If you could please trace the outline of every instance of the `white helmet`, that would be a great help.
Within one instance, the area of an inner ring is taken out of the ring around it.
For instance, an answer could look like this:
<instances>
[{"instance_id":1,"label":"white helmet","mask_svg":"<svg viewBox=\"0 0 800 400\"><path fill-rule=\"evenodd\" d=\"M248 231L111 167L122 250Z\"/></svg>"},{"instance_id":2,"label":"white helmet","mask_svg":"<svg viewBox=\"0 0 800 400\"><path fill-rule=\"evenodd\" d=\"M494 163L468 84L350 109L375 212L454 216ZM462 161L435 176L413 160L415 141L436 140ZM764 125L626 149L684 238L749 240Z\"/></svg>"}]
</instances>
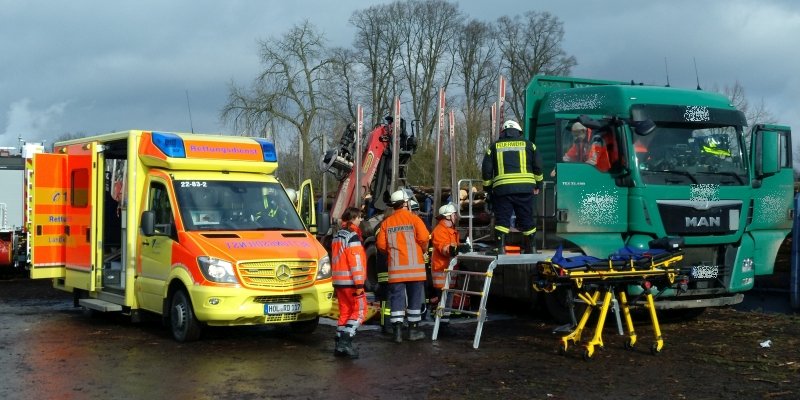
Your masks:
<instances>
[{"instance_id":1,"label":"white helmet","mask_svg":"<svg viewBox=\"0 0 800 400\"><path fill-rule=\"evenodd\" d=\"M456 211L455 207L453 204L449 203L440 207L438 212L439 216L442 216L447 217L455 213Z\"/></svg>"},{"instance_id":2,"label":"white helmet","mask_svg":"<svg viewBox=\"0 0 800 400\"><path fill-rule=\"evenodd\" d=\"M408 200L409 205L409 209L413 211L418 211L420 208L419 203L415 200L413 198Z\"/></svg>"},{"instance_id":3,"label":"white helmet","mask_svg":"<svg viewBox=\"0 0 800 400\"><path fill-rule=\"evenodd\" d=\"M392 204L396 204L402 202L408 201L410 197L408 195L405 190L401 189L399 189L391 194L390 199L390 200Z\"/></svg>"},{"instance_id":4,"label":"white helmet","mask_svg":"<svg viewBox=\"0 0 800 400\"><path fill-rule=\"evenodd\" d=\"M285 190L290 200L293 205L297 203L298 198L296 190L291 188L286 188Z\"/></svg>"},{"instance_id":5,"label":"white helmet","mask_svg":"<svg viewBox=\"0 0 800 400\"><path fill-rule=\"evenodd\" d=\"M512 120L507 120L503 125L503 129L501 130L505 131L507 129L514 129L521 132L522 130L520 126L516 121Z\"/></svg>"}]
</instances>

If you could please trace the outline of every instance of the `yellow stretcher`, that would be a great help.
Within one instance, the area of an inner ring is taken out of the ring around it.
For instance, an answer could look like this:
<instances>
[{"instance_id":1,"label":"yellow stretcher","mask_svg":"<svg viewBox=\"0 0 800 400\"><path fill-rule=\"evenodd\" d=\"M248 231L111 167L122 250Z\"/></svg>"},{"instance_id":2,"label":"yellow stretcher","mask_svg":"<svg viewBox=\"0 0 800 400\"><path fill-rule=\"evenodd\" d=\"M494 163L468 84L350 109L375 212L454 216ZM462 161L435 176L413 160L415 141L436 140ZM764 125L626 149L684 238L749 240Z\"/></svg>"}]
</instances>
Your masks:
<instances>
[{"instance_id":1,"label":"yellow stretcher","mask_svg":"<svg viewBox=\"0 0 800 400\"><path fill-rule=\"evenodd\" d=\"M669 251L657 249L647 250L632 250L627 248L604 259L585 256L570 258L560 257L560 251L550 260L537 263L533 289L550 293L560 286L577 289L577 295L587 306L581 317L570 333L560 338L559 352L563 354L567 351L570 341L577 345L592 312L599 309L596 327L592 339L584 344L583 358L587 360L593 356L596 346L603 347L602 332L607 314L615 295L627 326L628 338L624 346L629 349L633 348L637 340L631 317L626 294L627 285L638 284L642 286L655 337L655 341L650 349L652 354L658 354L663 348L664 344L657 317L651 287L655 284L662 285L674 283L679 271L679 265L683 259L683 253L679 251Z\"/></svg>"}]
</instances>

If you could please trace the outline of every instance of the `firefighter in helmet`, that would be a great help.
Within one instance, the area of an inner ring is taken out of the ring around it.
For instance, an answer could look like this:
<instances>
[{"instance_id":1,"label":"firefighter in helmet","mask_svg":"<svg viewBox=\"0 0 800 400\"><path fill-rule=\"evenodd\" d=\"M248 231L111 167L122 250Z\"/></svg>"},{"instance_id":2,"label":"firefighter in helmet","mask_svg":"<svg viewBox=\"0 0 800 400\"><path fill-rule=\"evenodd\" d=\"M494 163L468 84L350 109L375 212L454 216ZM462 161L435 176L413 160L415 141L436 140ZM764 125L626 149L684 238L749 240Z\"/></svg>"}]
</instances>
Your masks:
<instances>
[{"instance_id":1,"label":"firefighter in helmet","mask_svg":"<svg viewBox=\"0 0 800 400\"><path fill-rule=\"evenodd\" d=\"M505 239L511 228L511 215L516 215L516 226L523 236L523 253L535 253L535 236L536 228L534 218L534 196L538 194L543 180L540 157L534 144L524 138L519 124L513 120L509 120L504 123L500 138L488 147L482 162L482 176L484 189L489 197L495 216L495 232L498 245L498 254L505 253Z\"/></svg>"}]
</instances>

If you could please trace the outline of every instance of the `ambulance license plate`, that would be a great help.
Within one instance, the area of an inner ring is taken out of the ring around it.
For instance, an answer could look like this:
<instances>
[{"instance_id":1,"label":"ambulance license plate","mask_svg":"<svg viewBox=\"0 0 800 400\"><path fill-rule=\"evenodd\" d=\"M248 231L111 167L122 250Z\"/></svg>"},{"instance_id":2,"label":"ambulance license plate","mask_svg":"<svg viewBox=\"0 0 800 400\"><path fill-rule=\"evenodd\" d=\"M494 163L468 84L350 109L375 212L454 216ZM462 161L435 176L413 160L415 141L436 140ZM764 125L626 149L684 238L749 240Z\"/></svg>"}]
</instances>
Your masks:
<instances>
[{"instance_id":1,"label":"ambulance license plate","mask_svg":"<svg viewBox=\"0 0 800 400\"><path fill-rule=\"evenodd\" d=\"M291 302L289 303L269 303L264 305L265 315L285 314L298 313L301 311L301 302Z\"/></svg>"}]
</instances>

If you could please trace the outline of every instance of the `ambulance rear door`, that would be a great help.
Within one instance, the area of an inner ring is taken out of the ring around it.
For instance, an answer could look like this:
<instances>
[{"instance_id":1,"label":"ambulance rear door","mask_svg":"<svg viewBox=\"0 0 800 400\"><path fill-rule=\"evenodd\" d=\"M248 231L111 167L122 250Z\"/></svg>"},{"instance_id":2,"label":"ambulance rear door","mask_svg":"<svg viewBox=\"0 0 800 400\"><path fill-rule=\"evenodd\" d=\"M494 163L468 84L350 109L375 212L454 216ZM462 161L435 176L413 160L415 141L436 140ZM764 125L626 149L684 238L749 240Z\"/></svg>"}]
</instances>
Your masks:
<instances>
[{"instance_id":1,"label":"ambulance rear door","mask_svg":"<svg viewBox=\"0 0 800 400\"><path fill-rule=\"evenodd\" d=\"M67 146L67 180L69 199L66 205L67 222L66 233L66 273L65 286L94 291L97 287L97 271L99 267L95 262L97 251L96 244L100 234L98 210L100 210L98 197L103 193L101 177L98 173L101 167L97 149L99 145L95 142L76 145Z\"/></svg>"},{"instance_id":2,"label":"ambulance rear door","mask_svg":"<svg viewBox=\"0 0 800 400\"><path fill-rule=\"evenodd\" d=\"M27 196L26 200L28 247L28 254L30 266L30 275L32 279L47 278L59 278L65 276L66 237L65 232L67 218L66 209L68 194L66 175L66 166L67 156L62 154L37 153L28 161L26 174Z\"/></svg>"}]
</instances>

